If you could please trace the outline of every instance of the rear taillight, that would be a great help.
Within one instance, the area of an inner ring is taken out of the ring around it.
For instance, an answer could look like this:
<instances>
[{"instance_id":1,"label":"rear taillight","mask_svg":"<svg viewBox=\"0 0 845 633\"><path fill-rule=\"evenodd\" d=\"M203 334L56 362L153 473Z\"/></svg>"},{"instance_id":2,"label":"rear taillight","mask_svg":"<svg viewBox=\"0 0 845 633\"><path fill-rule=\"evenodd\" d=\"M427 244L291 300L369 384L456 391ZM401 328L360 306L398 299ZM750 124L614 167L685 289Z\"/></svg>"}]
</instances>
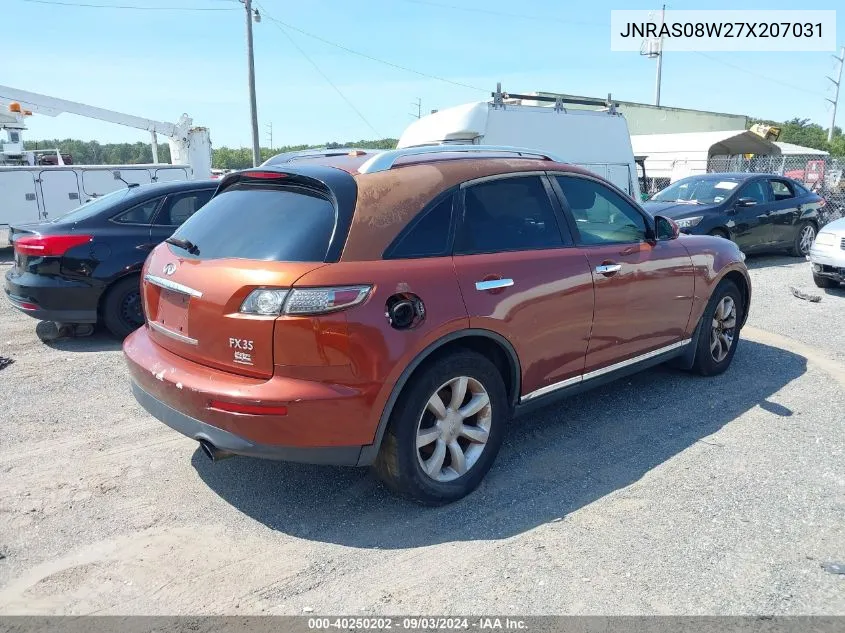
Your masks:
<instances>
[{"instance_id":1,"label":"rear taillight","mask_svg":"<svg viewBox=\"0 0 845 633\"><path fill-rule=\"evenodd\" d=\"M332 287L283 289L261 288L252 291L244 301L240 309L242 313L270 316L277 316L282 314L301 315L311 315L328 313L346 309L362 303L370 293L371 286L347 286L343 287Z\"/></svg>"},{"instance_id":2,"label":"rear taillight","mask_svg":"<svg viewBox=\"0 0 845 633\"><path fill-rule=\"evenodd\" d=\"M89 242L94 238L90 235L50 235L48 236L30 236L18 238L14 242L14 251L22 255L32 256L55 257L62 256L70 249Z\"/></svg>"}]
</instances>

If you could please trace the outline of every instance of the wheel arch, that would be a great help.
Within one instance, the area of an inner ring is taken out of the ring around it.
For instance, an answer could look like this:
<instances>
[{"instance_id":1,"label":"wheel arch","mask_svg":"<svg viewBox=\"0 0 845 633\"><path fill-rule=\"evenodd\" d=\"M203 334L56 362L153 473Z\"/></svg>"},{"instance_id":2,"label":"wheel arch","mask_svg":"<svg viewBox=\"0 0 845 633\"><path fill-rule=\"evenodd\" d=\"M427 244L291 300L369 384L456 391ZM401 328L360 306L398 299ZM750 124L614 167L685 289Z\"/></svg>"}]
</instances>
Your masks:
<instances>
[{"instance_id":1,"label":"wheel arch","mask_svg":"<svg viewBox=\"0 0 845 633\"><path fill-rule=\"evenodd\" d=\"M736 269L732 269L723 274L718 281L717 284L726 279L734 283L739 289L743 299L743 316L740 328L746 324L750 307L751 291L750 283L746 275Z\"/></svg>"},{"instance_id":2,"label":"wheel arch","mask_svg":"<svg viewBox=\"0 0 845 633\"><path fill-rule=\"evenodd\" d=\"M134 267L117 275L112 278L104 285L99 297L97 305L97 313L99 318L101 318L105 300L108 295L117 283L134 276L140 277L142 270L143 264L141 264L136 267Z\"/></svg>"},{"instance_id":3,"label":"wheel arch","mask_svg":"<svg viewBox=\"0 0 845 633\"><path fill-rule=\"evenodd\" d=\"M458 349L471 349L489 358L499 370L502 375L511 409L514 408L519 398L521 387L521 370L519 360L515 350L509 341L499 334L490 330L475 328L470 328L449 333L424 348L403 370L392 389L381 414L373 443L363 447L358 460L358 466L371 465L377 455L394 407L400 395L413 376L429 363Z\"/></svg>"}]
</instances>

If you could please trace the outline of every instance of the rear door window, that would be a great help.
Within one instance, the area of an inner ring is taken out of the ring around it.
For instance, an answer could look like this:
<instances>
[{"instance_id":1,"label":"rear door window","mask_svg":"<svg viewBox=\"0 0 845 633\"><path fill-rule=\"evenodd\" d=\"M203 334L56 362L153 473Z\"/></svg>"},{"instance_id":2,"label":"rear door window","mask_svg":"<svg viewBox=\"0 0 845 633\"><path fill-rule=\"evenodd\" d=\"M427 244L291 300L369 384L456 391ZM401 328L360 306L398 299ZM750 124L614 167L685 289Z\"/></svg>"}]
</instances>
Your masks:
<instances>
[{"instance_id":1,"label":"rear door window","mask_svg":"<svg viewBox=\"0 0 845 633\"><path fill-rule=\"evenodd\" d=\"M158 197L137 205L115 216L112 221L123 224L138 224L147 225L151 224L154 215L163 197Z\"/></svg>"},{"instance_id":2,"label":"rear door window","mask_svg":"<svg viewBox=\"0 0 845 633\"><path fill-rule=\"evenodd\" d=\"M201 207L208 202L214 193L213 189L193 191L170 194L167 197L165 203L156 217L155 224L162 226L180 226L189 218Z\"/></svg>"},{"instance_id":3,"label":"rear door window","mask_svg":"<svg viewBox=\"0 0 845 633\"><path fill-rule=\"evenodd\" d=\"M467 187L464 194L464 217L456 237L455 254L487 253L563 247L564 243L553 207L542 181L539 176L525 176L499 179Z\"/></svg>"},{"instance_id":4,"label":"rear door window","mask_svg":"<svg viewBox=\"0 0 845 633\"><path fill-rule=\"evenodd\" d=\"M770 180L770 185L774 200L777 201L787 200L795 197L789 185L786 181L776 180Z\"/></svg>"},{"instance_id":5,"label":"rear door window","mask_svg":"<svg viewBox=\"0 0 845 633\"><path fill-rule=\"evenodd\" d=\"M324 262L336 222L336 211L332 203L320 192L304 187L278 187L244 184L234 185L213 198L178 229L173 237L191 242L196 248L191 255L203 259L236 258L271 261Z\"/></svg>"}]
</instances>

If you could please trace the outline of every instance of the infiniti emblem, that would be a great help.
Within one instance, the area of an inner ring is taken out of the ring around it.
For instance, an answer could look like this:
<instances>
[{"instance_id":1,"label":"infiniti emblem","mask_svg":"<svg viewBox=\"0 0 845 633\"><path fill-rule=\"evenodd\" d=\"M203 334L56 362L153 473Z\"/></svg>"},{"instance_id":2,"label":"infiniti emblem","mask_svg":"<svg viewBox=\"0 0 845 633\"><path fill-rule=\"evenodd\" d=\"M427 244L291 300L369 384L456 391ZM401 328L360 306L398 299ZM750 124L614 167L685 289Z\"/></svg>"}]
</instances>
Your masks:
<instances>
[{"instance_id":1,"label":"infiniti emblem","mask_svg":"<svg viewBox=\"0 0 845 633\"><path fill-rule=\"evenodd\" d=\"M171 263L166 264L162 272L166 275L171 275L175 272L176 268L175 264L171 262Z\"/></svg>"}]
</instances>

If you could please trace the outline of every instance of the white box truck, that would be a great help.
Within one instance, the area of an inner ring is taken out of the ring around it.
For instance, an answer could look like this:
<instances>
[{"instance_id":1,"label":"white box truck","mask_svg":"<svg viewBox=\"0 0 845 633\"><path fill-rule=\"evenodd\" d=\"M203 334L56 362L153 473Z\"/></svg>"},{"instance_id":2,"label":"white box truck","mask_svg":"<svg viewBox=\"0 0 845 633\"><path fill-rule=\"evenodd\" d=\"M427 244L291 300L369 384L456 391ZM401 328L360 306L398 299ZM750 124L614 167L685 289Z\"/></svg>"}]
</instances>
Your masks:
<instances>
[{"instance_id":1,"label":"white box truck","mask_svg":"<svg viewBox=\"0 0 845 633\"><path fill-rule=\"evenodd\" d=\"M611 101L587 100L574 100L526 95L505 94L498 88L490 102L474 102L441 110L420 118L409 126L400 137L397 148L414 146L452 143L526 147L552 153L569 163L580 166L609 180L636 200L640 199L637 169L627 122ZM598 110L566 109L566 103L597 106ZM552 102L549 107L520 105L523 100Z\"/></svg>"}]
</instances>

